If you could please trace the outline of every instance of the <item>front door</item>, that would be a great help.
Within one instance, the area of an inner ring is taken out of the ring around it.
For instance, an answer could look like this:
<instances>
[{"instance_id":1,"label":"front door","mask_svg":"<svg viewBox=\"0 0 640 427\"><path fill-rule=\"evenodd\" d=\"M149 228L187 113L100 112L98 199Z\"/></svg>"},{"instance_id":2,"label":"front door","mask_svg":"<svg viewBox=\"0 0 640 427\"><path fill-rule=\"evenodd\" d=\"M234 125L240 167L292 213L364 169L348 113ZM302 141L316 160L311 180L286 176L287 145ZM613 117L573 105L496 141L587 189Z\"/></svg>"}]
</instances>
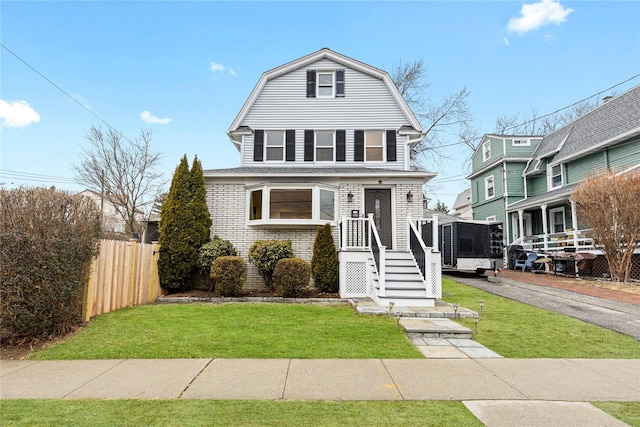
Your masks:
<instances>
[{"instance_id":1,"label":"front door","mask_svg":"<svg viewBox=\"0 0 640 427\"><path fill-rule=\"evenodd\" d=\"M381 240L381 244L385 246L388 250L392 248L392 221L391 198L391 189L365 189L365 212L367 215L372 212L375 225Z\"/></svg>"}]
</instances>

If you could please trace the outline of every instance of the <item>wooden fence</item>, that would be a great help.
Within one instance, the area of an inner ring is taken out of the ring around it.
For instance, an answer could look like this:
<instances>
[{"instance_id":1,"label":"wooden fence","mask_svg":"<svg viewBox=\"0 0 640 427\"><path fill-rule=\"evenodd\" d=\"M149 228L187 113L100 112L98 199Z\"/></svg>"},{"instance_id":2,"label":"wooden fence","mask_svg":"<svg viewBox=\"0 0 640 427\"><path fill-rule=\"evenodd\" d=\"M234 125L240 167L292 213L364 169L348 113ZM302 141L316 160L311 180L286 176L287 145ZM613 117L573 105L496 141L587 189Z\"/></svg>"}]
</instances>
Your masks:
<instances>
[{"instance_id":1,"label":"wooden fence","mask_svg":"<svg viewBox=\"0 0 640 427\"><path fill-rule=\"evenodd\" d=\"M105 313L126 307L155 301L161 293L158 276L157 263L159 255L159 244L155 242L151 244L139 243L135 240L126 241L106 240L100 240L100 252L93 262L90 278L85 288L82 317L84 321L89 321L92 316Z\"/></svg>"}]
</instances>

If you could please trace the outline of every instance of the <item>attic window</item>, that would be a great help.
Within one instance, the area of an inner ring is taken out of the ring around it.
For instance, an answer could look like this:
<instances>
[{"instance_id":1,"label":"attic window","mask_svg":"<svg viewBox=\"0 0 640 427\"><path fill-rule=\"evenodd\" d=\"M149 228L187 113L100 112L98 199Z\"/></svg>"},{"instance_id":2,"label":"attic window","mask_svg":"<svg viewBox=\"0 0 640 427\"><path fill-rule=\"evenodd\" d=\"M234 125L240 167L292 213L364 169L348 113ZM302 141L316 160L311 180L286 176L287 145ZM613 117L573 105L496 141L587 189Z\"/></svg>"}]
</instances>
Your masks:
<instances>
[{"instance_id":1,"label":"attic window","mask_svg":"<svg viewBox=\"0 0 640 427\"><path fill-rule=\"evenodd\" d=\"M486 161L490 159L491 157L491 143L489 139L482 144L483 160L484 161Z\"/></svg>"},{"instance_id":2,"label":"attic window","mask_svg":"<svg viewBox=\"0 0 640 427\"><path fill-rule=\"evenodd\" d=\"M307 70L306 95L309 98L322 98L345 97L345 69L337 69L335 70Z\"/></svg>"},{"instance_id":3,"label":"attic window","mask_svg":"<svg viewBox=\"0 0 640 427\"><path fill-rule=\"evenodd\" d=\"M528 139L513 139L512 144L512 146L530 146L530 140Z\"/></svg>"}]
</instances>

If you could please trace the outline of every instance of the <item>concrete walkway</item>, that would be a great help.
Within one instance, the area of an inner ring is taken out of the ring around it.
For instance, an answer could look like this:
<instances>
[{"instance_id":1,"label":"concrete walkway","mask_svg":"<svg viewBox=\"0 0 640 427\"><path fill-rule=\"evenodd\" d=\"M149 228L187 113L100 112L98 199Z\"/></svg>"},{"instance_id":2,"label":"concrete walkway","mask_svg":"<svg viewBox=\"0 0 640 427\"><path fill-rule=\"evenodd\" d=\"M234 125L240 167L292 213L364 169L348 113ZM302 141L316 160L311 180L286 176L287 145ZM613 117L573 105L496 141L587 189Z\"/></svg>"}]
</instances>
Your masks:
<instances>
[{"instance_id":1,"label":"concrete walkway","mask_svg":"<svg viewBox=\"0 0 640 427\"><path fill-rule=\"evenodd\" d=\"M24 361L0 360L0 399L179 399L291 400L461 400L485 425L555 425L607 426L626 425L585 402L604 401L640 401L640 360L538 359L517 359L490 358L486 359L350 359L344 360L322 359L196 359L49 361Z\"/></svg>"}]
</instances>

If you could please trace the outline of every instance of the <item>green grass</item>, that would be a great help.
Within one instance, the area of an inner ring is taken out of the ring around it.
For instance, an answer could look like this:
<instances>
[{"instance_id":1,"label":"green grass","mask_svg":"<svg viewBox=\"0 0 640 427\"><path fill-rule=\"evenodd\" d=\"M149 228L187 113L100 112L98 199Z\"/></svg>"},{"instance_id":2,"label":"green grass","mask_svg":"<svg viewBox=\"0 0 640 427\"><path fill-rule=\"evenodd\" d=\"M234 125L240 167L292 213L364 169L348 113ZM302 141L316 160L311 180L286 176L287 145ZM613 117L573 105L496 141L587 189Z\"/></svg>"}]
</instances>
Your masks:
<instances>
[{"instance_id":1,"label":"green grass","mask_svg":"<svg viewBox=\"0 0 640 427\"><path fill-rule=\"evenodd\" d=\"M628 336L572 318L500 297L443 277L444 300L451 303L457 303L478 312L480 316L477 333L472 338L501 355L508 358L640 358L640 343ZM474 319L460 319L459 323L475 331ZM484 300L484 311L479 308L479 300Z\"/></svg>"},{"instance_id":2,"label":"green grass","mask_svg":"<svg viewBox=\"0 0 640 427\"><path fill-rule=\"evenodd\" d=\"M95 426L209 426L213 425L252 426L296 426L300 425L319 426L361 426L382 425L405 426L443 426L448 425L483 426L461 403L452 401L384 402L360 401L356 402L306 401L210 401L194 400L190 401L112 400L1 400L0 405L3 426L47 426L70 425Z\"/></svg>"},{"instance_id":3,"label":"green grass","mask_svg":"<svg viewBox=\"0 0 640 427\"><path fill-rule=\"evenodd\" d=\"M194 304L148 305L121 310L94 318L89 325L72 338L34 354L31 359L75 360L80 359L176 358L378 358L422 358L421 354L410 342L402 329L397 329L395 319L384 316L358 316L350 305L322 306L306 304L238 304Z\"/></svg>"},{"instance_id":4,"label":"green grass","mask_svg":"<svg viewBox=\"0 0 640 427\"><path fill-rule=\"evenodd\" d=\"M613 416L625 422L631 426L640 427L640 402L594 402L593 405Z\"/></svg>"}]
</instances>

